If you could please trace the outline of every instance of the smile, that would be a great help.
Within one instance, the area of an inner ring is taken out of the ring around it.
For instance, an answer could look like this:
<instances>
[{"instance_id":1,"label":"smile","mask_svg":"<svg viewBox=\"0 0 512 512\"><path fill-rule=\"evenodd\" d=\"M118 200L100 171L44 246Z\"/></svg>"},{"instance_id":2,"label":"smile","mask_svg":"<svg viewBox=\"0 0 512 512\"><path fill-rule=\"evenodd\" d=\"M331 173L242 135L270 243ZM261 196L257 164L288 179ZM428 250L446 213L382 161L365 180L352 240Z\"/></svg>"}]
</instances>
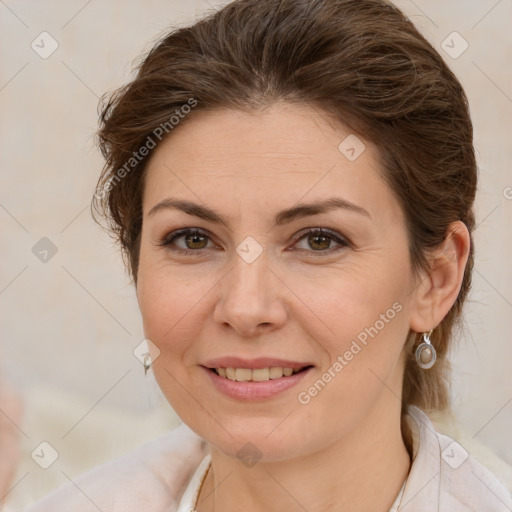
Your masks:
<instances>
[{"instance_id":1,"label":"smile","mask_svg":"<svg viewBox=\"0 0 512 512\"><path fill-rule=\"evenodd\" d=\"M229 367L225 368L219 367L219 368L211 369L219 376L233 381L244 382L262 382L277 379L284 377L289 377L294 374L299 373L306 368L295 369L286 367L272 367L251 369L249 368L237 368Z\"/></svg>"},{"instance_id":2,"label":"smile","mask_svg":"<svg viewBox=\"0 0 512 512\"><path fill-rule=\"evenodd\" d=\"M289 366L264 366L264 364L252 364L252 368L245 367L241 361L231 366L222 366L218 364L208 367L202 366L203 371L214 388L223 395L233 399L246 402L268 400L279 396L294 387L313 370L314 366L296 364L294 369Z\"/></svg>"}]
</instances>

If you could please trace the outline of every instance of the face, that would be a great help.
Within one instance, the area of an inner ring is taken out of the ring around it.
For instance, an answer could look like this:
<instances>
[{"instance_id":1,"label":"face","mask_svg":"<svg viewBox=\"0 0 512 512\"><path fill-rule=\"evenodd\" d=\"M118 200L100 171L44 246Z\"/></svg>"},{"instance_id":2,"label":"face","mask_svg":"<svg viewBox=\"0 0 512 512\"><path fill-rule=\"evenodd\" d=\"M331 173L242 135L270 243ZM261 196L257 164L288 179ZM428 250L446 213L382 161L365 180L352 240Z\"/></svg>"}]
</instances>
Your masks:
<instances>
[{"instance_id":1,"label":"face","mask_svg":"<svg viewBox=\"0 0 512 512\"><path fill-rule=\"evenodd\" d=\"M184 422L224 454L234 455L249 441L270 461L302 456L332 445L349 435L375 410L399 410L403 367L403 347L408 333L415 284L409 258L405 220L397 201L380 175L376 147L360 138L366 149L356 158L363 146L355 145L349 129L328 124L321 113L307 106L279 104L255 114L229 110L195 114L156 149L148 164L143 197L143 221L137 291L146 336L161 352L153 364L153 372L165 396Z\"/></svg>"}]
</instances>

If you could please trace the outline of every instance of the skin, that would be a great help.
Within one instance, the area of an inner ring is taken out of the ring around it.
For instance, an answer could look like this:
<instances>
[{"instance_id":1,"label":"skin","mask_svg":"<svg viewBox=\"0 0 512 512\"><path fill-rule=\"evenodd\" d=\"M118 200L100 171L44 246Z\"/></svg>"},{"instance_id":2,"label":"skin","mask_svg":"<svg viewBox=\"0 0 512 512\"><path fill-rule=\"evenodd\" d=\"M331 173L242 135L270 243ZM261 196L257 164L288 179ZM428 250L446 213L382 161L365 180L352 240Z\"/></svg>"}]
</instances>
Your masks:
<instances>
[{"instance_id":1,"label":"skin","mask_svg":"<svg viewBox=\"0 0 512 512\"><path fill-rule=\"evenodd\" d=\"M455 301L461 285L469 247L469 235L463 223L453 223L445 245L432 255L432 272L415 275L410 264L405 218L397 201L380 175L377 148L364 139L366 150L352 163L337 148L351 132L347 127L330 125L324 114L308 106L280 103L254 113L229 110L198 112L175 130L153 153L147 169L143 199L143 220L137 290L145 334L161 351L153 363L154 374L167 399L185 423L209 443L213 463L201 491L197 508L201 511L238 510L256 511L309 510L388 511L410 469L410 460L400 432L401 389L405 364L404 345L409 332L427 332L439 324ZM213 387L201 364L213 356L276 357L313 364L314 368L296 386L275 397L257 403L228 398ZM296 395L313 385L351 345L352 341L398 301L402 308L307 405L299 402ZM336 209L276 226L273 217L281 210L335 196L351 202L368 211L368 216L346 209ZM168 197L191 201L215 210L226 222L218 224L169 207L148 215L154 206ZM264 250L254 262L248 264L235 250L248 235L254 238ZM159 244L163 238L181 228L198 228L207 238L194 241L182 236L166 247ZM249 441L263 454L255 466L247 467L235 454ZM301 232L316 227L328 228L350 244L342 246L333 238L321 241ZM189 255L176 252L171 248L189 249Z\"/></svg>"}]
</instances>

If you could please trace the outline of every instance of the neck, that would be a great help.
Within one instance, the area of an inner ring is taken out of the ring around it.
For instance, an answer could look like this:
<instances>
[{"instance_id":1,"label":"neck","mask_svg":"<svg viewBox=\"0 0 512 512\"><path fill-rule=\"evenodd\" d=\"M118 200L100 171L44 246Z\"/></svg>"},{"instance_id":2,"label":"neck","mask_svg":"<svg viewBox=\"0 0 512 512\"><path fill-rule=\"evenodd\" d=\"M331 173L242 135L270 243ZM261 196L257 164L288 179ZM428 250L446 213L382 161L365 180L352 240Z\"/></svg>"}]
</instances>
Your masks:
<instances>
[{"instance_id":1,"label":"neck","mask_svg":"<svg viewBox=\"0 0 512 512\"><path fill-rule=\"evenodd\" d=\"M228 512L240 510L240 504L248 512L265 510L270 512L283 510L292 511L325 512L331 510L349 510L353 512L388 512L408 473L410 466L410 458L401 435L399 401L398 406L388 403L365 417L349 435L325 449L296 458L283 461L261 462L250 468L245 467L239 460L229 457L212 447L212 464L200 493L197 508L199 512Z\"/></svg>"}]
</instances>

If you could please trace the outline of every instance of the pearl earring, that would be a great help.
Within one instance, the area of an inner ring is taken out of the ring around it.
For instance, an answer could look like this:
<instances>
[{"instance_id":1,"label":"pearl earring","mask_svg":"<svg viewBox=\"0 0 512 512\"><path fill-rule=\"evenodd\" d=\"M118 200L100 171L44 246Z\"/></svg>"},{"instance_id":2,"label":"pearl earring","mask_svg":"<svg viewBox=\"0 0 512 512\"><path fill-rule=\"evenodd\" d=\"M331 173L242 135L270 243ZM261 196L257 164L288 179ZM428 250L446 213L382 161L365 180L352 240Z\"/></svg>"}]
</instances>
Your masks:
<instances>
[{"instance_id":1,"label":"pearl earring","mask_svg":"<svg viewBox=\"0 0 512 512\"><path fill-rule=\"evenodd\" d=\"M420 367L423 369L427 369L431 368L434 364L436 360L437 356L436 351L434 347L431 343L430 337L433 331L432 329L429 333L422 333L422 341L415 351L415 358L418 365Z\"/></svg>"}]
</instances>

